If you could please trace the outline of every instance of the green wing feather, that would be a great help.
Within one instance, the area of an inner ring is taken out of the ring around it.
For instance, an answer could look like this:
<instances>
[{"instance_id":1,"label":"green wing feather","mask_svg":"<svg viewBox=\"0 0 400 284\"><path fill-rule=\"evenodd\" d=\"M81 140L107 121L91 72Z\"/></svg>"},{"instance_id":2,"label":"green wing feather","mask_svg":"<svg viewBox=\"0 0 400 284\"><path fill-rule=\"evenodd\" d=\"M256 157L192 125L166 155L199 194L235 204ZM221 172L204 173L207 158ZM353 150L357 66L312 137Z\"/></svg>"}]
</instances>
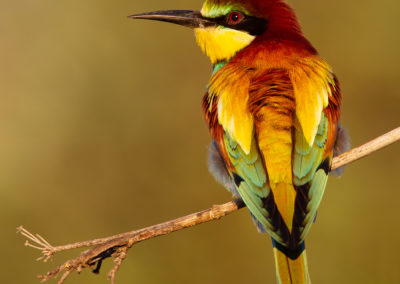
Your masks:
<instances>
[{"instance_id":1,"label":"green wing feather","mask_svg":"<svg viewBox=\"0 0 400 284\"><path fill-rule=\"evenodd\" d=\"M328 119L323 113L314 142L312 146L308 145L300 129L295 129L295 142L293 154L293 184L301 190L301 186L308 184L307 203L306 209L302 216L303 220L300 229L300 242L304 239L310 228L315 217L324 192L328 176L324 169L318 169L323 161L328 130ZM277 230L272 226L270 217L268 211L264 208L263 199L269 195L270 189L267 180L267 174L264 167L263 160L257 146L256 140L253 138L252 145L248 155L241 149L240 145L231 138L226 132L224 138L224 143L230 160L235 169L237 174L244 180L236 185L240 195L258 224L262 226L276 241L281 242L282 238Z\"/></svg>"},{"instance_id":2,"label":"green wing feather","mask_svg":"<svg viewBox=\"0 0 400 284\"><path fill-rule=\"evenodd\" d=\"M325 145L327 137L328 129L328 121L325 115L323 113L318 129L316 136L314 140L314 144L311 146L307 143L300 129L295 129L295 149L294 153L293 164L294 184L298 186L303 185L312 180L314 176L315 172L322 160L323 155L325 151Z\"/></svg>"},{"instance_id":3,"label":"green wing feather","mask_svg":"<svg viewBox=\"0 0 400 284\"><path fill-rule=\"evenodd\" d=\"M314 220L326 186L328 175L325 171L325 169L318 169L323 161L328 131L328 119L323 113L313 145L311 146L307 144L302 134L301 130L295 129L295 142L293 162L293 181L300 191L302 186L308 184L309 188L308 193L308 202L300 232L300 239L303 240L307 234Z\"/></svg>"},{"instance_id":4,"label":"green wing feather","mask_svg":"<svg viewBox=\"0 0 400 284\"><path fill-rule=\"evenodd\" d=\"M325 189L328 177L328 176L323 169L319 169L315 174L310 187L309 193L310 201L307 206L306 210L308 211L303 222L305 228L301 232L300 239L303 240L307 234L314 220L317 213L317 210L322 199Z\"/></svg>"},{"instance_id":5,"label":"green wing feather","mask_svg":"<svg viewBox=\"0 0 400 284\"><path fill-rule=\"evenodd\" d=\"M282 240L281 236L276 232L271 224L268 211L263 206L263 198L265 198L269 195L270 191L267 180L267 176L261 156L258 149L257 144L254 138L252 142L249 154L247 154L241 149L240 145L233 140L227 133L225 133L224 142L226 148L231 162L235 168L237 173L243 180L236 186L239 193L258 225L261 225L260 231L267 231L272 237L278 241Z\"/></svg>"},{"instance_id":6,"label":"green wing feather","mask_svg":"<svg viewBox=\"0 0 400 284\"><path fill-rule=\"evenodd\" d=\"M228 134L225 134L224 140L226 148L232 163L236 169L237 173L245 180L249 182L250 187L255 195L262 197L266 197L269 192L269 188L265 187L267 179L262 160L258 152L255 141L252 141L251 149L248 155L243 151L239 144L234 141Z\"/></svg>"}]
</instances>

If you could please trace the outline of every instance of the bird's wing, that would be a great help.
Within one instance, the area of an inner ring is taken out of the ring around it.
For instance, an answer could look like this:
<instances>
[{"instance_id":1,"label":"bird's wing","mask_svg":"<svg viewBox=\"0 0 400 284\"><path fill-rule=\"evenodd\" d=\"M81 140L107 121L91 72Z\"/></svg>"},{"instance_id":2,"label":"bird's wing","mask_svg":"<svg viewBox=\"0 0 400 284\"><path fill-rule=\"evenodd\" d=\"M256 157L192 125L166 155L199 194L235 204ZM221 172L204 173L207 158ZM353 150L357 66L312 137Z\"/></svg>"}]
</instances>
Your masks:
<instances>
[{"instance_id":1,"label":"bird's wing","mask_svg":"<svg viewBox=\"0 0 400 284\"><path fill-rule=\"evenodd\" d=\"M294 228L296 228L299 240L303 240L310 228L314 220L325 189L331 162L332 155L332 151L326 153L326 144L328 135L328 119L322 112L321 121L318 128L317 133L311 146L307 143L301 129L294 129L295 143L293 153L293 181L297 194L295 208Z\"/></svg>"},{"instance_id":2,"label":"bird's wing","mask_svg":"<svg viewBox=\"0 0 400 284\"><path fill-rule=\"evenodd\" d=\"M340 104L340 92L334 84L334 77L323 63L315 63L305 62L302 71L294 70L274 69L247 75L241 68L229 66L221 71L226 75L214 77L210 90L218 102L218 120L224 131L222 146L227 154L225 158L232 166L231 173L240 195L259 224L278 242L285 246L295 247L301 243L312 224L324 190L330 165L339 114L337 109ZM331 106L333 101L336 107Z\"/></svg>"},{"instance_id":3,"label":"bird's wing","mask_svg":"<svg viewBox=\"0 0 400 284\"><path fill-rule=\"evenodd\" d=\"M301 67L309 74L315 74L312 76L308 75L310 87L301 89L295 86L295 92L296 102L301 101L306 101L305 97L310 96L310 92L316 96L323 94L327 96L327 102L323 103L322 107L316 104L309 104L308 109L317 109L319 114L314 116L320 116L314 135L311 140L307 138L306 128L310 132L313 126L305 127L301 122L301 117L305 115L307 108L299 108L296 103L296 120L294 132L295 141L293 151L293 182L298 193L295 212L296 216L294 220L298 229L299 238L303 240L307 234L316 216L319 205L323 196L331 164L335 142L337 137L337 132L339 123L341 102L341 93L339 83L327 64L319 60L312 62L309 61ZM294 86L299 83L292 79ZM312 124L313 118L307 123ZM309 111L311 117L314 111Z\"/></svg>"},{"instance_id":4,"label":"bird's wing","mask_svg":"<svg viewBox=\"0 0 400 284\"><path fill-rule=\"evenodd\" d=\"M260 232L267 232L276 240L283 243L284 241L281 234L277 228L275 220L279 220L281 223L281 218L275 205L272 201L266 172L262 156L258 148L257 139L252 139L252 141L249 153L245 153L241 146L225 131L224 138L224 146L226 150L229 161L234 169L231 174L239 194L242 199L248 208Z\"/></svg>"},{"instance_id":5,"label":"bird's wing","mask_svg":"<svg viewBox=\"0 0 400 284\"><path fill-rule=\"evenodd\" d=\"M255 127L259 146L264 158L270 186L278 209L286 206L286 211L294 215L287 223L288 218L279 210L290 230L289 246L293 247L303 241L309 230L314 220L324 192L330 168L340 112L341 93L337 80L326 63L316 58L299 61L291 70L270 70L252 80L257 84L256 88L250 87L250 108L254 117ZM274 191L273 182L287 182L287 177L282 178L275 170L270 170L278 167L281 174L289 165L291 169L291 183L294 187L287 186L287 193L281 195L282 187ZM291 142L291 147L286 148L287 158L284 162L285 153L275 150L283 148L275 145L277 137L282 140L287 135L287 143ZM291 109L290 104L291 97L295 103ZM289 132L290 114L292 118L292 124ZM288 198L291 194L295 195L292 199Z\"/></svg>"}]
</instances>

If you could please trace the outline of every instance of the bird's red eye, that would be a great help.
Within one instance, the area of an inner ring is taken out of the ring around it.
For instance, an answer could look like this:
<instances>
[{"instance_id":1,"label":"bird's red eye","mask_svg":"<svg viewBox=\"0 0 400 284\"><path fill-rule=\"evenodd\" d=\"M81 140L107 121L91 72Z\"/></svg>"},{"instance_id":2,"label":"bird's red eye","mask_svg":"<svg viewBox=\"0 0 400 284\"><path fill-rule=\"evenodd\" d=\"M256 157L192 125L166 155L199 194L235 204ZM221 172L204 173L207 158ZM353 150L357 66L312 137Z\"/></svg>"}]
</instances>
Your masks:
<instances>
[{"instance_id":1,"label":"bird's red eye","mask_svg":"<svg viewBox=\"0 0 400 284\"><path fill-rule=\"evenodd\" d=\"M236 12L232 12L228 15L227 20L229 24L237 24L242 21L242 20L244 17L242 13L235 11Z\"/></svg>"}]
</instances>

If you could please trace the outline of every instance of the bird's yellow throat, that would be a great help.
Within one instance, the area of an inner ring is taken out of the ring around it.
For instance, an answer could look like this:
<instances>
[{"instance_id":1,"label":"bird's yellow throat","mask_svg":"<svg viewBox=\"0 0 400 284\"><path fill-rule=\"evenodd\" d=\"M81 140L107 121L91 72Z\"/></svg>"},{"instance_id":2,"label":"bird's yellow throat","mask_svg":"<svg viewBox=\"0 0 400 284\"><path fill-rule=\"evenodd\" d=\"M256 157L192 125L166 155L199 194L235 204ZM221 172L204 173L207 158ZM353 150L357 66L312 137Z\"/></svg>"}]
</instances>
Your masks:
<instances>
[{"instance_id":1,"label":"bird's yellow throat","mask_svg":"<svg viewBox=\"0 0 400 284\"><path fill-rule=\"evenodd\" d=\"M228 61L239 51L247 46L252 42L255 37L245 32L240 31L222 27L208 27L204 28L195 28L196 41L202 50L210 59L213 64L219 61Z\"/></svg>"}]
</instances>

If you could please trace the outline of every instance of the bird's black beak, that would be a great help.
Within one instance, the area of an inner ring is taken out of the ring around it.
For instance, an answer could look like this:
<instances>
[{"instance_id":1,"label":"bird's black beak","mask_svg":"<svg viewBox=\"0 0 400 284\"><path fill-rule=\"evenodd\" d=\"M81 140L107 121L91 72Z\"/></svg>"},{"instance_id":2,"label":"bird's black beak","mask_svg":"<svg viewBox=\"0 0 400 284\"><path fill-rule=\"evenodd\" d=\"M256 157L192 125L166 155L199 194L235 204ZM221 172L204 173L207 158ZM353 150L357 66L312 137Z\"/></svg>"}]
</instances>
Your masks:
<instances>
[{"instance_id":1,"label":"bird's black beak","mask_svg":"<svg viewBox=\"0 0 400 284\"><path fill-rule=\"evenodd\" d=\"M146 13L137 14L128 16L129 18L136 19L144 19L162 21L176 24L184 26L191 28L202 28L215 25L213 22L203 17L199 11L183 10L169 10L165 11L158 11Z\"/></svg>"}]
</instances>

